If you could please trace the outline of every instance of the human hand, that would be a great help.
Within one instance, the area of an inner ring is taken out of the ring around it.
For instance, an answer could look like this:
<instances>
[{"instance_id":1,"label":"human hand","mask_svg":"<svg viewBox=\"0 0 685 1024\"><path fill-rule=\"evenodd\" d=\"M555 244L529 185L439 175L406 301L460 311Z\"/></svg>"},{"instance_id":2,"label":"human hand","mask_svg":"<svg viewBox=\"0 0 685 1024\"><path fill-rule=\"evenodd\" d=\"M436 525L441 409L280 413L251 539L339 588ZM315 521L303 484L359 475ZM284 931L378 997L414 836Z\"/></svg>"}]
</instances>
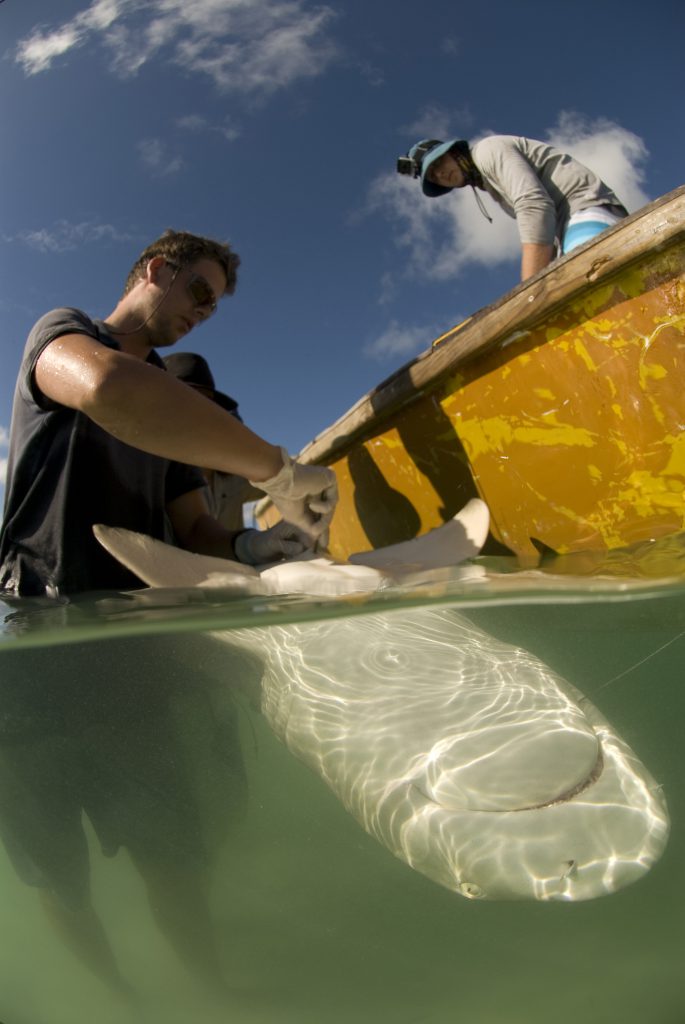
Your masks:
<instances>
[{"instance_id":1,"label":"human hand","mask_svg":"<svg viewBox=\"0 0 685 1024\"><path fill-rule=\"evenodd\" d=\"M234 542L234 553L237 560L245 564L259 565L295 557L311 547L311 541L304 533L291 523L281 521L267 530L248 529L238 534Z\"/></svg>"},{"instance_id":2,"label":"human hand","mask_svg":"<svg viewBox=\"0 0 685 1024\"><path fill-rule=\"evenodd\" d=\"M328 529L338 498L336 478L332 470L325 467L301 464L293 460L282 447L283 467L275 476L265 481L249 481L269 495L286 521L296 526L312 539L318 538Z\"/></svg>"}]
</instances>

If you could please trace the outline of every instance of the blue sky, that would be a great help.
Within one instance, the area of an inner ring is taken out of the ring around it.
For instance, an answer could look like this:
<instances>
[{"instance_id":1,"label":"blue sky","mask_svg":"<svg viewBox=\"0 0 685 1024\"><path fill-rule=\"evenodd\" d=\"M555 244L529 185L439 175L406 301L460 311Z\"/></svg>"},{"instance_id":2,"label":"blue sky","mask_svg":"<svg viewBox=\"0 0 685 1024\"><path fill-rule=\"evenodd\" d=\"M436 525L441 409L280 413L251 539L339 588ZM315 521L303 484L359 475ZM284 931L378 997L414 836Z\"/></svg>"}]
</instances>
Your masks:
<instances>
[{"instance_id":1,"label":"blue sky","mask_svg":"<svg viewBox=\"0 0 685 1024\"><path fill-rule=\"evenodd\" d=\"M3 489L13 386L26 335L38 316L57 305L73 305L103 318L114 308L128 270L142 248L169 226L229 240L243 258L238 291L222 303L218 315L180 344L207 356L220 387L238 399L245 421L269 440L296 452L377 383L443 332L517 284L518 257L514 224L490 206L493 226L481 219L468 189L434 202L394 171L396 157L422 136L478 138L494 131L556 141L596 169L632 210L683 183L682 44L685 16L681 0L558 3L508 0L476 5L444 0L423 4L401 0L357 0L324 4L289 0L0 0L0 309L4 326L0 352L0 497Z\"/></svg>"}]
</instances>

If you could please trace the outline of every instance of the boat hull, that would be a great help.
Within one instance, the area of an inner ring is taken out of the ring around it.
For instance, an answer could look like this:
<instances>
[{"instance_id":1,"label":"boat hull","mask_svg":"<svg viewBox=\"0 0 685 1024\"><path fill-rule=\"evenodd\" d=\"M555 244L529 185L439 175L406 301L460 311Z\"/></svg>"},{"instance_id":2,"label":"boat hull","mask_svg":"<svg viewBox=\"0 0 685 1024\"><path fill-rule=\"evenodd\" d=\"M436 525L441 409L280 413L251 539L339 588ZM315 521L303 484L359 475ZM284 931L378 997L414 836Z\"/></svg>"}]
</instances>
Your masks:
<instances>
[{"instance_id":1,"label":"boat hull","mask_svg":"<svg viewBox=\"0 0 685 1024\"><path fill-rule=\"evenodd\" d=\"M474 496L482 498L490 508L492 539L525 561L535 561L546 547L560 553L618 548L685 530L685 191L682 187L547 269L433 344L432 348L378 387L300 454L305 461L328 464L336 471L341 498L331 529L330 551L335 558L408 539L440 525Z\"/></svg>"}]
</instances>

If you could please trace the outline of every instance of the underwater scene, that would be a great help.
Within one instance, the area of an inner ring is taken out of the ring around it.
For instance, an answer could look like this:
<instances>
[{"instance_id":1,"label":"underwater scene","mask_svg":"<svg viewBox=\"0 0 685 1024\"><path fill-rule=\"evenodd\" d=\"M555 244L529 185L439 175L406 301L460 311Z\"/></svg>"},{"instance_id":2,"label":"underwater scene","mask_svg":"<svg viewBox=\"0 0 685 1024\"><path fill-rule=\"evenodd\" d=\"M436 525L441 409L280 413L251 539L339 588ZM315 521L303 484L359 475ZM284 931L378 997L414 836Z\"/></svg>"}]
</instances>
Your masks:
<instances>
[{"instance_id":1,"label":"underwater scene","mask_svg":"<svg viewBox=\"0 0 685 1024\"><path fill-rule=\"evenodd\" d=\"M553 558L536 570L522 570L505 557L478 557L456 570L373 593L332 599L158 587L122 594L96 594L62 603L40 599L0 603L0 897L3 915L0 998L1 1024L220 1024L578 1024L681 1024L685 1019L685 787L682 774L683 656L685 649L685 542L677 536L623 553Z\"/></svg>"}]
</instances>

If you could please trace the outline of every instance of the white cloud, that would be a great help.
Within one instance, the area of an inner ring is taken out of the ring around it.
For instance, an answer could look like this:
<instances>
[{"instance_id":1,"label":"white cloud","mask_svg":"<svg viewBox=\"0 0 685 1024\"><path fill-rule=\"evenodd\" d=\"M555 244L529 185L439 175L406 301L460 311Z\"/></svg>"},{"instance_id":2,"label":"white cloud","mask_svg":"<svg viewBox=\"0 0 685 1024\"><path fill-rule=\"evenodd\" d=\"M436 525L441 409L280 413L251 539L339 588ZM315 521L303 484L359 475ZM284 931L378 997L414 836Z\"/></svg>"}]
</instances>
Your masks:
<instances>
[{"instance_id":1,"label":"white cloud","mask_svg":"<svg viewBox=\"0 0 685 1024\"><path fill-rule=\"evenodd\" d=\"M17 55L17 60L30 75L47 69L56 57L60 56L80 44L80 34L74 27L67 26L44 37L37 34L20 43Z\"/></svg>"},{"instance_id":2,"label":"white cloud","mask_svg":"<svg viewBox=\"0 0 685 1024\"><path fill-rule=\"evenodd\" d=\"M649 154L641 138L607 119L600 119L590 122L571 112L561 112L557 126L549 132L547 141L572 155L595 171L617 194L629 210L636 210L651 200L643 188L645 178L645 164Z\"/></svg>"},{"instance_id":3,"label":"white cloud","mask_svg":"<svg viewBox=\"0 0 685 1024\"><path fill-rule=\"evenodd\" d=\"M443 280L458 276L464 267L475 263L490 266L511 260L518 253L518 238L514 221L509 218L486 196L485 204L493 223L488 223L480 212L470 189L452 193L437 199L427 199L416 182L395 174L381 176L371 185L368 210L382 212L391 221L397 245L408 252L406 271L428 278Z\"/></svg>"},{"instance_id":4,"label":"white cloud","mask_svg":"<svg viewBox=\"0 0 685 1024\"><path fill-rule=\"evenodd\" d=\"M144 166L156 176L167 176L177 173L183 165L182 157L171 155L166 144L158 138L150 138L141 141L136 145Z\"/></svg>"},{"instance_id":5,"label":"white cloud","mask_svg":"<svg viewBox=\"0 0 685 1024\"><path fill-rule=\"evenodd\" d=\"M195 114L181 117L176 120L176 125L183 129L193 131L204 131L210 129L210 123L207 118L202 115Z\"/></svg>"},{"instance_id":6,"label":"white cloud","mask_svg":"<svg viewBox=\"0 0 685 1024\"><path fill-rule=\"evenodd\" d=\"M230 117L225 117L221 124L212 124L205 116L197 114L193 114L180 117L176 121L176 126L184 130L198 133L203 132L213 132L221 135L230 142L234 141L239 138L242 133L241 129L231 121Z\"/></svg>"},{"instance_id":7,"label":"white cloud","mask_svg":"<svg viewBox=\"0 0 685 1024\"><path fill-rule=\"evenodd\" d=\"M429 138L445 140L452 138L464 138L474 119L473 115L467 105L451 109L439 104L428 104L417 116L413 121L401 127L400 132L412 141L410 145L419 140Z\"/></svg>"},{"instance_id":8,"label":"white cloud","mask_svg":"<svg viewBox=\"0 0 685 1024\"><path fill-rule=\"evenodd\" d=\"M388 271L382 274L380 284L380 295L378 301L378 305L386 305L392 303L398 294L399 286L399 274Z\"/></svg>"},{"instance_id":9,"label":"white cloud","mask_svg":"<svg viewBox=\"0 0 685 1024\"><path fill-rule=\"evenodd\" d=\"M328 6L309 7L304 0L93 0L90 6L65 23L52 29L38 28L18 45L15 58L28 76L50 69L57 59L86 44L92 47L99 41L109 52L111 69L123 77L133 76L145 63L159 56L187 71L206 75L222 90L264 97L300 78L318 76L336 54L336 47L326 33L336 13Z\"/></svg>"},{"instance_id":10,"label":"white cloud","mask_svg":"<svg viewBox=\"0 0 685 1024\"><path fill-rule=\"evenodd\" d=\"M364 354L379 361L390 357L409 358L429 347L442 329L436 324L431 325L401 326L397 321L393 320L382 334L364 348Z\"/></svg>"},{"instance_id":11,"label":"white cloud","mask_svg":"<svg viewBox=\"0 0 685 1024\"><path fill-rule=\"evenodd\" d=\"M364 60L356 63L356 67L362 77L366 79L371 86L376 87L383 85L386 81L385 76L381 68L368 61Z\"/></svg>"},{"instance_id":12,"label":"white cloud","mask_svg":"<svg viewBox=\"0 0 685 1024\"><path fill-rule=\"evenodd\" d=\"M367 212L382 212L391 224L396 244L407 253L406 272L437 280L455 279L468 265L492 266L518 258L519 245L515 223L485 193L479 193L494 223L484 220L470 188L461 189L436 199L425 198L417 182L389 172L377 178L370 187ZM648 154L644 144L638 136L605 118L590 122L572 114L562 112L557 124L548 134L547 141L571 153L598 173L630 209L637 208L649 200L643 189L644 164ZM388 294L387 280L383 285L383 293ZM436 121L440 108L433 108Z\"/></svg>"},{"instance_id":13,"label":"white cloud","mask_svg":"<svg viewBox=\"0 0 685 1024\"><path fill-rule=\"evenodd\" d=\"M27 74L34 74L48 69L56 58L84 44L92 32L105 32L130 4L130 0L94 0L89 7L61 26L51 31L46 31L36 28L30 36L19 43L15 59L24 69Z\"/></svg>"},{"instance_id":14,"label":"white cloud","mask_svg":"<svg viewBox=\"0 0 685 1024\"><path fill-rule=\"evenodd\" d=\"M51 226L20 232L12 236L3 234L2 241L7 242L19 242L44 253L62 252L77 248L82 245L107 239L114 241L130 241L132 236L115 228L113 225L87 221L75 223L60 219Z\"/></svg>"}]
</instances>

